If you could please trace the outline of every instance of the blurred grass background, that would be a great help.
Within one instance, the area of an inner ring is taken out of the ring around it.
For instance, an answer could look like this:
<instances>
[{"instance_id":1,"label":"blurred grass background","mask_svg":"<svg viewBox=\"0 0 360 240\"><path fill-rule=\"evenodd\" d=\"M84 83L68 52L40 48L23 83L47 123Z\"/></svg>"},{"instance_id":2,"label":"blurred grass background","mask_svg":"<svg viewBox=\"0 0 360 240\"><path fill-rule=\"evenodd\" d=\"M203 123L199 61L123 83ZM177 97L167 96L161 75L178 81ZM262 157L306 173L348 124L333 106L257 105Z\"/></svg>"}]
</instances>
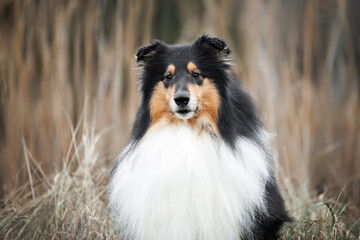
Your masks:
<instances>
[{"instance_id":1,"label":"blurred grass background","mask_svg":"<svg viewBox=\"0 0 360 240\"><path fill-rule=\"evenodd\" d=\"M235 61L234 70L240 81L255 99L268 131L276 135L273 143L278 159L279 180L287 198L287 204L295 218L303 216L299 205L316 201L345 202L350 215L357 219L360 215L360 187L358 183L360 175L360 2L356 0L240 0L200 0L194 1L156 0L48 1L44 0L30 1L1 0L0 5L0 196L4 210L9 208L8 198L15 206L21 195L23 204L26 199L33 200L47 190L58 191L56 179L65 171L68 177L82 169L86 169L88 185L79 187L86 189L101 188L101 204L106 208L104 188L108 172L116 157L128 140L139 102L134 54L137 48L158 38L170 44L192 42L199 34L207 33L221 37L228 43ZM59 224L63 227L62 217L68 214L66 208L62 213ZM79 151L78 142L86 147ZM83 165L83 158L92 159ZM0 224L0 230L8 223Z\"/></svg>"}]
</instances>

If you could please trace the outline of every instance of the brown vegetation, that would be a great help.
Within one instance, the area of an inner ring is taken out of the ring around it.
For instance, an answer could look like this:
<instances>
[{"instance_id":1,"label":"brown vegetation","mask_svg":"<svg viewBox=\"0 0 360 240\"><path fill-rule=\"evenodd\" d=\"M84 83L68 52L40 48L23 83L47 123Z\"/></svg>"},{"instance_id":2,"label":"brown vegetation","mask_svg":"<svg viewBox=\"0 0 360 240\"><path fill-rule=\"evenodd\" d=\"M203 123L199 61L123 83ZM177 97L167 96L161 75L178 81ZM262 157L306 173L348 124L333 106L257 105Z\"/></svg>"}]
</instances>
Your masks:
<instances>
[{"instance_id":1,"label":"brown vegetation","mask_svg":"<svg viewBox=\"0 0 360 240\"><path fill-rule=\"evenodd\" d=\"M134 56L136 48L156 38L172 43L188 42L204 32L219 36L226 40L233 53L236 74L255 99L268 131L275 134L274 143L279 161L279 177L290 212L296 221L283 229L283 238L305 239L313 237L348 238L358 236L360 196L359 178L360 168L360 101L359 97L360 61L360 4L357 0L271 1L252 0L198 1L109 1L8 1L0 1L0 200L0 238L115 238L106 209L105 186L108 174L114 159L128 140L138 103L137 82Z\"/></svg>"}]
</instances>

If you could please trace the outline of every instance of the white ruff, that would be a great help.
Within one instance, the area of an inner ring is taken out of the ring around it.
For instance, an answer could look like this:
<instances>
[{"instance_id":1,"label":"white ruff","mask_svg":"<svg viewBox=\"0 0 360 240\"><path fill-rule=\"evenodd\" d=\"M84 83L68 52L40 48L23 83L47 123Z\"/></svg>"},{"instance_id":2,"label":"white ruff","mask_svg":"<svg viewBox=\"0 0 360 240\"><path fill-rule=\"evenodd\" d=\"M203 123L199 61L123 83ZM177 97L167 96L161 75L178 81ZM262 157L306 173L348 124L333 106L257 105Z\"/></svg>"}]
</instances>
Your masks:
<instances>
[{"instance_id":1,"label":"white ruff","mask_svg":"<svg viewBox=\"0 0 360 240\"><path fill-rule=\"evenodd\" d=\"M249 140L239 138L237 142L237 149L232 149L221 140L204 133L200 135L184 123L176 125L164 125L151 128L137 145L135 149L127 147L122 154L123 158L119 164L109 184L109 203L121 232L126 238L150 240L219 240L224 239L228 240L239 239L243 231L252 227L254 209L266 212L264 201L265 183L269 176L270 166L263 151Z\"/></svg>"}]
</instances>

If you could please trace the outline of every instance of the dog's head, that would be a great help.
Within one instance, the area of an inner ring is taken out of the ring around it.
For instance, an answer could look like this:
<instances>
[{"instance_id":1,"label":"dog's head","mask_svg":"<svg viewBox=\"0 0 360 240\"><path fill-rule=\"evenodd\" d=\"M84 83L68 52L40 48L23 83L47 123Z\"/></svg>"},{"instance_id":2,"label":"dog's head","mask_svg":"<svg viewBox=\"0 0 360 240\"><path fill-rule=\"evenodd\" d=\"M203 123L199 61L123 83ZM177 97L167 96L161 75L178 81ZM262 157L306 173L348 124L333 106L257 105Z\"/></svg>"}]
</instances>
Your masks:
<instances>
[{"instance_id":1,"label":"dog's head","mask_svg":"<svg viewBox=\"0 0 360 240\"><path fill-rule=\"evenodd\" d=\"M216 126L221 98L221 90L226 83L226 72L229 68L228 57L230 50L226 44L222 39L206 35L202 35L191 44L170 46L160 41L154 41L152 44L139 48L136 55L137 64L141 70L140 81L140 87L143 99L143 104L148 104L150 110L151 122L155 123L161 120L166 120L170 122L186 121L191 124L196 125L205 125L211 128L216 132Z\"/></svg>"}]
</instances>

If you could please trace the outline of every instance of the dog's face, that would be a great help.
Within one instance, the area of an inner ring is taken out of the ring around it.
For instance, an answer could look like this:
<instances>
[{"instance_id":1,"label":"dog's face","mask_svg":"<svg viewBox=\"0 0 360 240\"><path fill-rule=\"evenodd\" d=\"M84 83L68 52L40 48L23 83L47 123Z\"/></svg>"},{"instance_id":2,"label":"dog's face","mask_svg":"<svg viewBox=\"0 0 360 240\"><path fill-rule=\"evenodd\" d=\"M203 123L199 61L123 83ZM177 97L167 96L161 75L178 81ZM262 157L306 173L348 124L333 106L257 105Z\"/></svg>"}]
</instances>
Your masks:
<instances>
[{"instance_id":1,"label":"dog's face","mask_svg":"<svg viewBox=\"0 0 360 240\"><path fill-rule=\"evenodd\" d=\"M224 41L218 38L209 37L204 35L200 37L191 44L183 45L169 46L162 42L157 41L150 45L140 48L136 56L138 64L142 68L141 85L141 89L144 100L144 104L149 104L152 125L161 120L166 120L171 123L182 121L186 121L190 124L196 126L200 126L217 134L217 129L216 125L218 117L218 111L220 104L220 95L219 91L221 87L221 77L228 66L223 59L230 53L230 51Z\"/></svg>"}]
</instances>

